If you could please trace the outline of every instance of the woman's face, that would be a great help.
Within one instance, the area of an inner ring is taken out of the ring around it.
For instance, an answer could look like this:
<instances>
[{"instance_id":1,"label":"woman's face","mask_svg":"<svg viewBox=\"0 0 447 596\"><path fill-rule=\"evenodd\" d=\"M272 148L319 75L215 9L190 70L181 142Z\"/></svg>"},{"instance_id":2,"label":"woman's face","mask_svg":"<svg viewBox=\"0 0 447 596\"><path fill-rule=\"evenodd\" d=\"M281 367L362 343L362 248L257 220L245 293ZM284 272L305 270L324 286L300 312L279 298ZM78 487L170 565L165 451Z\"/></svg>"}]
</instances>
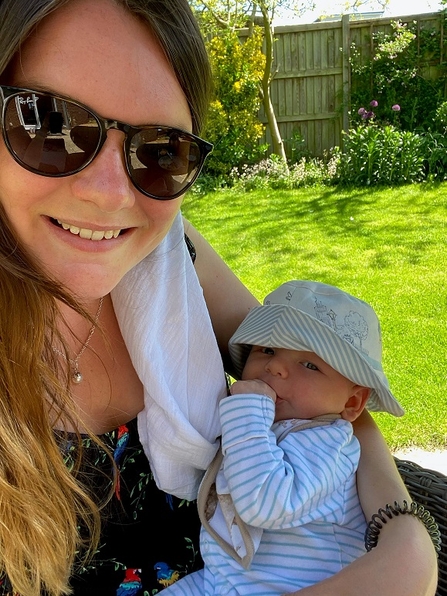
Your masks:
<instances>
[{"instance_id":1,"label":"woman's face","mask_svg":"<svg viewBox=\"0 0 447 596\"><path fill-rule=\"evenodd\" d=\"M131 268L153 250L167 233L181 205L181 198L164 201L151 199L138 192L128 177L123 160L124 133L111 129L100 153L88 167L75 175L63 178L48 178L28 172L14 161L0 140L0 200L13 227L23 243L38 259L49 273L74 293L85 300L96 298L109 292ZM12 77L1 82L10 85L44 90L80 101L104 117L135 125L163 124L191 131L191 119L187 101L175 76L160 47L146 27L110 0L73 0L46 18L24 45L12 71ZM118 237L98 241L82 238L75 229L97 232L124 230Z\"/></svg>"}]
</instances>

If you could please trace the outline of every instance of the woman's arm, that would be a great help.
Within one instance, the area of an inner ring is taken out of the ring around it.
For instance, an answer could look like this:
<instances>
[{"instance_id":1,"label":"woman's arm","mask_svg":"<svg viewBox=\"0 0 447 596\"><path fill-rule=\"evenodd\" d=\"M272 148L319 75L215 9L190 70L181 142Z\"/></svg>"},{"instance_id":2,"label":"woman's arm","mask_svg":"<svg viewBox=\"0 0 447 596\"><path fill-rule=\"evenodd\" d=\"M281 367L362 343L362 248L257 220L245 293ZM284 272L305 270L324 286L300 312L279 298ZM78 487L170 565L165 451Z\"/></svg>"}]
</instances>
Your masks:
<instances>
[{"instance_id":1,"label":"woman's arm","mask_svg":"<svg viewBox=\"0 0 447 596\"><path fill-rule=\"evenodd\" d=\"M431 596L436 593L437 577L437 557L425 526L411 514L392 518L381 530L377 547L349 565L336 575L314 586L295 593L300 596L376 596ZM362 452L357 479L360 498L367 520L382 507L395 501L411 500L398 472L385 441L370 415L365 411L354 424L356 435L361 444Z\"/></svg>"},{"instance_id":2,"label":"woman's arm","mask_svg":"<svg viewBox=\"0 0 447 596\"><path fill-rule=\"evenodd\" d=\"M185 220L185 232L195 245L196 253L195 267L201 284L214 329L223 358L226 370L231 373L230 363L228 355L228 342L233 333L252 307L256 306L260 303L256 299L242 283L203 237L195 229L192 224Z\"/></svg>"}]
</instances>

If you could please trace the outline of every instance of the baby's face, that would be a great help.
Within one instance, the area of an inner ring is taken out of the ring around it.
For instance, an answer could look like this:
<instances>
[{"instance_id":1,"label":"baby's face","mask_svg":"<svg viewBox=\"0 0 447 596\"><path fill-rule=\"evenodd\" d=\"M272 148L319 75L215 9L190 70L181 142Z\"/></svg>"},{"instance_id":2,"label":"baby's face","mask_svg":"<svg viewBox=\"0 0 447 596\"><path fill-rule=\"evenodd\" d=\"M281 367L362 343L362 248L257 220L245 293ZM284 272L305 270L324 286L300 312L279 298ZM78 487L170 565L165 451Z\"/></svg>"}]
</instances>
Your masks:
<instances>
[{"instance_id":1,"label":"baby's face","mask_svg":"<svg viewBox=\"0 0 447 596\"><path fill-rule=\"evenodd\" d=\"M242 374L242 380L260 379L269 385L275 392L277 396L275 421L297 418L307 419L326 414L341 414L357 386L326 363L313 352L258 346L253 346L248 358Z\"/></svg>"}]
</instances>

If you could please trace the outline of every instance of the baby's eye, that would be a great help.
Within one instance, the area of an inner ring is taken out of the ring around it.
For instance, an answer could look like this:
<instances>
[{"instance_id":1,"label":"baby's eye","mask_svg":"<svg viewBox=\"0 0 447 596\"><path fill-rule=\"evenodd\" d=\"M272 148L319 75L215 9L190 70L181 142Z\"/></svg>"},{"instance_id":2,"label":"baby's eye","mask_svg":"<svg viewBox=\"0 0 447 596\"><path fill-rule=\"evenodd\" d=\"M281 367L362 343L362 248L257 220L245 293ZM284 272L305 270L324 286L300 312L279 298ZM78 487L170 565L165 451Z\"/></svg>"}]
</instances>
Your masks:
<instances>
[{"instance_id":1,"label":"baby's eye","mask_svg":"<svg viewBox=\"0 0 447 596\"><path fill-rule=\"evenodd\" d=\"M263 347L262 350L263 353L269 355L274 355L274 349L269 347Z\"/></svg>"},{"instance_id":2,"label":"baby's eye","mask_svg":"<svg viewBox=\"0 0 447 596\"><path fill-rule=\"evenodd\" d=\"M301 363L303 364L302 365L307 368L311 370L319 371L317 370L319 370L317 366L310 362L306 361Z\"/></svg>"}]
</instances>

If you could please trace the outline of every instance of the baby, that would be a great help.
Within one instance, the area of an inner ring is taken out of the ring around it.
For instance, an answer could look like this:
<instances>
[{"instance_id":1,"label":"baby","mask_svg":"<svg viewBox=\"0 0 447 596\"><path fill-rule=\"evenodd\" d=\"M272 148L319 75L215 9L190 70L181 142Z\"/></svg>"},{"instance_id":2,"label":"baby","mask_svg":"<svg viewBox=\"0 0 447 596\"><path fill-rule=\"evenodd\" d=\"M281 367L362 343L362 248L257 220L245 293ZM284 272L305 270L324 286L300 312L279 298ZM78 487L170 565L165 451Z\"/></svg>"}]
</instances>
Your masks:
<instances>
[{"instance_id":1,"label":"baby","mask_svg":"<svg viewBox=\"0 0 447 596\"><path fill-rule=\"evenodd\" d=\"M381 338L379 320L370 305L333 286L311 281L289 281L267 296L263 305L252 309L231 339L229 346L234 365L241 379L231 386L231 395L220 402L222 430L222 447L205 476L199 492L198 506L202 523L201 550L206 568L183 579L167 590L166 594L203 595L219 594L236 595L248 594L277 595L297 590L323 580L365 553L364 540L366 524L356 491L356 474L361 448L353 433L352 424L365 408L386 411L400 417L404 412L390 391L381 363Z\"/></svg>"}]
</instances>

